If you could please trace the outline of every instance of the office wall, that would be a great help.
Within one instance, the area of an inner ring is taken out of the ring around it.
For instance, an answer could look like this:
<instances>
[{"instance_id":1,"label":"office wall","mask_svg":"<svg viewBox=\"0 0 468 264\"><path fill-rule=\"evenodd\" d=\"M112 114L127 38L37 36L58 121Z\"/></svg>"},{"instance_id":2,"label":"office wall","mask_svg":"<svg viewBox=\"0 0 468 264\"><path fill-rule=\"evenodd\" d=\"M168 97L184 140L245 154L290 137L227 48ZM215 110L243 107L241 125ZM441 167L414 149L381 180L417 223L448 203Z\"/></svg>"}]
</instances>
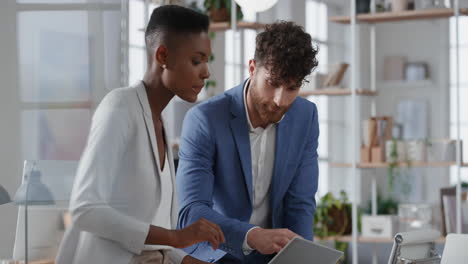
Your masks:
<instances>
[{"instance_id":1,"label":"office wall","mask_svg":"<svg viewBox=\"0 0 468 264\"><path fill-rule=\"evenodd\" d=\"M0 184L4 186L12 197L20 183L22 169L20 160L19 123L19 92L17 87L16 36L16 15L14 6L16 2L13 0L0 1L0 73L0 142ZM14 240L17 212L16 206L8 205L0 205L0 258L10 258L13 250L12 240Z\"/></svg>"}]
</instances>

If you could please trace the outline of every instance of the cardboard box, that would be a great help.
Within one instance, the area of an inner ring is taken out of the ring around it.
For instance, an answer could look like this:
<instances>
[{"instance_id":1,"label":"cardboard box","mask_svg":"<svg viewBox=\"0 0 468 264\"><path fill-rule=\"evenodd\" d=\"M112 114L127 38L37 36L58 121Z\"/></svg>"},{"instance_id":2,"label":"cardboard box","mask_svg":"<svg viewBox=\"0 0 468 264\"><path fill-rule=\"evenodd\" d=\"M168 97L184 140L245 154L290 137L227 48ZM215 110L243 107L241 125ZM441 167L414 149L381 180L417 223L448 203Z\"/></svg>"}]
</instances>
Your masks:
<instances>
[{"instance_id":1,"label":"cardboard box","mask_svg":"<svg viewBox=\"0 0 468 264\"><path fill-rule=\"evenodd\" d=\"M398 223L396 215L378 215L374 216L370 215L362 215L362 237L383 238L393 238L396 233L397 233L397 229Z\"/></svg>"},{"instance_id":2,"label":"cardboard box","mask_svg":"<svg viewBox=\"0 0 468 264\"><path fill-rule=\"evenodd\" d=\"M371 161L371 148L367 146L363 145L361 147L361 162L364 163L370 163Z\"/></svg>"},{"instance_id":3,"label":"cardboard box","mask_svg":"<svg viewBox=\"0 0 468 264\"><path fill-rule=\"evenodd\" d=\"M371 147L371 162L374 163L380 163L385 162L384 151L384 147L382 146Z\"/></svg>"}]
</instances>

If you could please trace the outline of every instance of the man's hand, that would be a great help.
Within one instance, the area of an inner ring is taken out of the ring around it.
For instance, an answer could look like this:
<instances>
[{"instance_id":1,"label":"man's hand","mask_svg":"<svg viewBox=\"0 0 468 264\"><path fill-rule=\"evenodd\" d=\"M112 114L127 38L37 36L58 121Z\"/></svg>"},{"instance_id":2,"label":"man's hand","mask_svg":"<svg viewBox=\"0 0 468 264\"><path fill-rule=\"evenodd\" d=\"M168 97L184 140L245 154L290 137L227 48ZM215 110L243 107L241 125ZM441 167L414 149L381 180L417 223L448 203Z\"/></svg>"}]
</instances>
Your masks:
<instances>
[{"instance_id":1,"label":"man's hand","mask_svg":"<svg viewBox=\"0 0 468 264\"><path fill-rule=\"evenodd\" d=\"M288 229L271 229L255 228L248 233L247 240L248 245L262 254L266 255L276 253L280 251L291 239L298 235Z\"/></svg>"},{"instance_id":2,"label":"man's hand","mask_svg":"<svg viewBox=\"0 0 468 264\"><path fill-rule=\"evenodd\" d=\"M209 263L202 261L199 260L190 256L191 255L188 255L184 257L181 263L182 264L209 264Z\"/></svg>"},{"instance_id":3,"label":"man's hand","mask_svg":"<svg viewBox=\"0 0 468 264\"><path fill-rule=\"evenodd\" d=\"M225 242L224 234L219 226L207 220L202 218L184 229L171 231L172 240L171 246L178 248L184 248L194 244L206 241L210 242L214 250L218 248L220 244Z\"/></svg>"}]
</instances>

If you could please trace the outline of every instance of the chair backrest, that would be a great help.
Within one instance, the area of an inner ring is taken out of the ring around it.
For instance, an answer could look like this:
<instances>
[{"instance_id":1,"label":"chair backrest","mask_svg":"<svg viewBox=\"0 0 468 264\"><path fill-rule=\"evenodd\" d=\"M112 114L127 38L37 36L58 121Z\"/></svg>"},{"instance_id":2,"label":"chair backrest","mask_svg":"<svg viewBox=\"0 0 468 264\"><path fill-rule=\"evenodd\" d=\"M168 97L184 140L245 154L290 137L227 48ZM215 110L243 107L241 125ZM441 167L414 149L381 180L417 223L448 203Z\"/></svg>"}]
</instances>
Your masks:
<instances>
[{"instance_id":1,"label":"chair backrest","mask_svg":"<svg viewBox=\"0 0 468 264\"><path fill-rule=\"evenodd\" d=\"M388 264L407 263L439 263L440 257L435 252L435 240L440 238L440 232L433 230L416 230L418 231L413 231L395 234L394 242L389 259Z\"/></svg>"},{"instance_id":2,"label":"chair backrest","mask_svg":"<svg viewBox=\"0 0 468 264\"><path fill-rule=\"evenodd\" d=\"M468 263L468 234L449 234L446 238L445 246L442 257L441 264L461 264Z\"/></svg>"}]
</instances>

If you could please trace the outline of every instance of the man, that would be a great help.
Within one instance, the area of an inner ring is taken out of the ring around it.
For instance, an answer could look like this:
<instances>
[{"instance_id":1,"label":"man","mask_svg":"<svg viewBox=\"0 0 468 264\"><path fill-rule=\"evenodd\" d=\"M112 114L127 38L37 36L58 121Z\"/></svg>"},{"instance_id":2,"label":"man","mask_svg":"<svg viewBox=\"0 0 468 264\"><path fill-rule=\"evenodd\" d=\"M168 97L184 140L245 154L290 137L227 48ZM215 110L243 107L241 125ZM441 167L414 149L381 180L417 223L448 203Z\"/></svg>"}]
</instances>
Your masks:
<instances>
[{"instance_id":1,"label":"man","mask_svg":"<svg viewBox=\"0 0 468 264\"><path fill-rule=\"evenodd\" d=\"M73 220L72 227L68 230L62 242L56 262L58 264L170 264L201 264L206 263L189 256L180 249L199 242L208 241L215 248L225 240L220 227L204 219L197 221L181 230L175 230L177 222L177 208L174 165L171 150L168 146L161 113L175 95L189 102L195 102L204 82L209 77L208 64L211 48L208 32L209 21L207 16L183 7L167 5L158 8L153 11L145 33L145 37L148 59L147 69L143 80L129 87L115 89L105 96L94 114L87 145L80 162L71 197L70 210Z\"/></svg>"},{"instance_id":2,"label":"man","mask_svg":"<svg viewBox=\"0 0 468 264\"><path fill-rule=\"evenodd\" d=\"M299 26L291 22L277 22L267 27L265 31L257 36L255 55L249 62L250 78L238 86L193 108L188 112L184 122L180 147L177 186L179 194L179 227L184 227L203 217L219 225L225 235L226 243L220 244L220 250L211 250L206 242L185 249L193 256L207 262L230 263L266 263L296 235L313 240L313 218L316 204L315 197L318 181L317 151L319 130L316 105L302 98L298 98L298 93L304 79L318 64L316 58L317 50L312 47L311 37Z\"/></svg>"}]
</instances>

